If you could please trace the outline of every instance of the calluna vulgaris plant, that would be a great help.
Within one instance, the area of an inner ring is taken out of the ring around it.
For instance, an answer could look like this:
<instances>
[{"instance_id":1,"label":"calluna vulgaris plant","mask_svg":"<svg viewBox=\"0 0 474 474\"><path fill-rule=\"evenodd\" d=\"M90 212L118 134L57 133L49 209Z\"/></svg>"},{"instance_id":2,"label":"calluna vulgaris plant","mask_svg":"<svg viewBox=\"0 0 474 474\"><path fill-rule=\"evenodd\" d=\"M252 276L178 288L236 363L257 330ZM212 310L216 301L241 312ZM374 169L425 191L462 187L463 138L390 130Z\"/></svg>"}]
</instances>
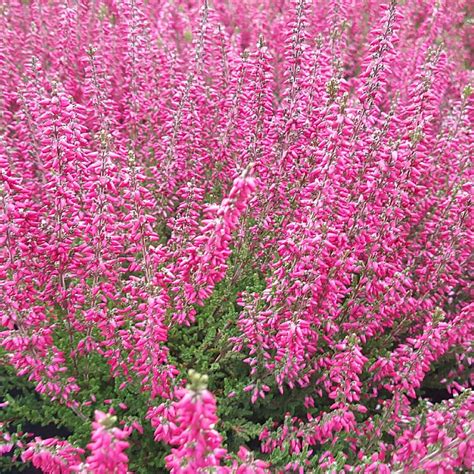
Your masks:
<instances>
[{"instance_id":1,"label":"calluna vulgaris plant","mask_svg":"<svg viewBox=\"0 0 474 474\"><path fill-rule=\"evenodd\" d=\"M33 467L47 473L180 473L354 472L358 473L469 472L474 464L474 394L471 389L474 325L471 281L473 248L472 159L474 148L473 3L466 0L6 0L0 3L0 413L0 470L10 473Z\"/></svg>"}]
</instances>

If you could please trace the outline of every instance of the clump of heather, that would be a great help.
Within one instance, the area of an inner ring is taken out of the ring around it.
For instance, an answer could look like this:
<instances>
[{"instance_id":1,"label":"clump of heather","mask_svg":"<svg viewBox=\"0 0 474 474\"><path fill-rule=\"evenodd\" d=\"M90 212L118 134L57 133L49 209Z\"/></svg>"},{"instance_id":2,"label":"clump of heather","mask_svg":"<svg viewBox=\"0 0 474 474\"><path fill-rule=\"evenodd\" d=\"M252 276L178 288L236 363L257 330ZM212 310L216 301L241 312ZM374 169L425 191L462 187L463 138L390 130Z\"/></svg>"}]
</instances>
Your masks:
<instances>
[{"instance_id":1,"label":"clump of heather","mask_svg":"<svg viewBox=\"0 0 474 474\"><path fill-rule=\"evenodd\" d=\"M472 158L474 149L473 12L470 0L107 0L51 1L11 0L0 4L0 451L1 472L18 472L30 465L46 473L172 473L361 472L467 472L473 468L474 434L473 352L474 308L472 301Z\"/></svg>"}]
</instances>

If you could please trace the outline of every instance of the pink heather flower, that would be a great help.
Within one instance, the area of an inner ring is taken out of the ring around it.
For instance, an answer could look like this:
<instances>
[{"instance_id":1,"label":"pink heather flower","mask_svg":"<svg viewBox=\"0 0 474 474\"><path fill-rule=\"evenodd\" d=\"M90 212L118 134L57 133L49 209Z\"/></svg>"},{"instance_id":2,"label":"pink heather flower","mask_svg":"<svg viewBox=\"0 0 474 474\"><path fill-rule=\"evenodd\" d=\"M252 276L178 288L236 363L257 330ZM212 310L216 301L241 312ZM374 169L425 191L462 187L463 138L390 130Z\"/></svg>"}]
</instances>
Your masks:
<instances>
[{"instance_id":1,"label":"pink heather flower","mask_svg":"<svg viewBox=\"0 0 474 474\"><path fill-rule=\"evenodd\" d=\"M207 377L190 370L189 375L190 382L186 388L177 389L175 393L176 400L170 404L163 404L150 410L148 415L155 429L155 439L177 447L171 449L171 454L166 457L167 468L173 473L186 473L203 472L210 469L218 473L263 474L268 472L269 464L253 457L252 453L242 446L238 453L238 459L233 460L231 469L221 463L229 457L225 448L222 447L222 437L215 429L218 419L216 415L216 404L214 396L206 389Z\"/></svg>"},{"instance_id":2,"label":"pink heather flower","mask_svg":"<svg viewBox=\"0 0 474 474\"><path fill-rule=\"evenodd\" d=\"M269 463L261 460L257 460L253 458L252 453L247 449L241 446L237 454L238 460L234 461L230 472L237 474L265 474L269 472Z\"/></svg>"},{"instance_id":3,"label":"pink heather flower","mask_svg":"<svg viewBox=\"0 0 474 474\"><path fill-rule=\"evenodd\" d=\"M226 456L227 452L222 446L222 437L214 428L218 420L216 413L216 404L213 395L205 387L208 378L200 375L190 370L190 385L185 389L178 389L176 393L177 401L173 403L174 412L173 414L174 428L169 439L169 443L177 447L172 449L170 454L166 459L167 466L171 473L190 473L216 467L217 472L229 472L226 468L220 466L221 460Z\"/></svg>"},{"instance_id":4,"label":"pink heather flower","mask_svg":"<svg viewBox=\"0 0 474 474\"><path fill-rule=\"evenodd\" d=\"M0 444L0 455L3 455L8 453L13 449L14 445L11 443L4 443Z\"/></svg>"},{"instance_id":5,"label":"pink heather flower","mask_svg":"<svg viewBox=\"0 0 474 474\"><path fill-rule=\"evenodd\" d=\"M123 430L112 426L116 418L100 411L95 411L95 420L92 424L92 429L91 442L86 446L91 453L86 460L86 469L100 474L115 473L119 474L128 472L128 457L125 451L128 448L129 444L126 440L129 434L128 430Z\"/></svg>"},{"instance_id":6,"label":"pink heather flower","mask_svg":"<svg viewBox=\"0 0 474 474\"><path fill-rule=\"evenodd\" d=\"M393 456L393 466L401 466L415 470L443 470L447 472L453 472L459 469L472 469L474 456L474 439L472 435L473 422L472 415L474 408L474 396L469 390L458 396L459 400L453 399L429 410L424 421L419 416L411 421L411 426L400 432L395 443L396 449Z\"/></svg>"},{"instance_id":7,"label":"pink heather flower","mask_svg":"<svg viewBox=\"0 0 474 474\"><path fill-rule=\"evenodd\" d=\"M176 306L178 311L177 320L181 322L186 322L187 318L194 319L194 312L193 308L187 317L186 309L193 304L203 305L204 299L209 297L216 283L224 278L227 267L227 260L231 254L230 245L232 232L237 228L239 217L243 214L252 193L256 187L255 179L251 175L253 166L249 166L239 177L235 178L229 194L219 206L208 206L204 211L206 216L195 238L185 250L183 255L179 257L177 263L167 270L176 277L174 287L184 289L182 294L177 295Z\"/></svg>"},{"instance_id":8,"label":"pink heather flower","mask_svg":"<svg viewBox=\"0 0 474 474\"><path fill-rule=\"evenodd\" d=\"M59 440L52 438L47 439L35 438L36 439L28 444L21 457L24 462L31 462L33 466L49 474L65 474L79 471L82 461L81 457L85 450L71 446L68 442Z\"/></svg>"}]
</instances>

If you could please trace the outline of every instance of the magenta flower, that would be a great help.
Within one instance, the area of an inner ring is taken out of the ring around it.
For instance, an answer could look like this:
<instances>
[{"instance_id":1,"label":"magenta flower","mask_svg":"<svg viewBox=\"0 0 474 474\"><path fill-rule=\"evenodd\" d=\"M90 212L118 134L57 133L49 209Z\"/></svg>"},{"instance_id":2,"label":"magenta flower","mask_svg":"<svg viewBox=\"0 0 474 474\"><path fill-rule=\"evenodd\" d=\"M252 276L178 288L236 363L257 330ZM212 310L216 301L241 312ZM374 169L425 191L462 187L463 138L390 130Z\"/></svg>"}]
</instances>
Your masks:
<instances>
[{"instance_id":1,"label":"magenta flower","mask_svg":"<svg viewBox=\"0 0 474 474\"><path fill-rule=\"evenodd\" d=\"M114 473L119 474L128 472L128 457L125 451L128 448L129 444L126 440L129 435L128 430L123 430L113 426L115 421L114 417L99 411L95 411L95 420L92 424L92 430L91 443L86 446L91 453L86 460L86 471L90 471L103 474Z\"/></svg>"}]
</instances>

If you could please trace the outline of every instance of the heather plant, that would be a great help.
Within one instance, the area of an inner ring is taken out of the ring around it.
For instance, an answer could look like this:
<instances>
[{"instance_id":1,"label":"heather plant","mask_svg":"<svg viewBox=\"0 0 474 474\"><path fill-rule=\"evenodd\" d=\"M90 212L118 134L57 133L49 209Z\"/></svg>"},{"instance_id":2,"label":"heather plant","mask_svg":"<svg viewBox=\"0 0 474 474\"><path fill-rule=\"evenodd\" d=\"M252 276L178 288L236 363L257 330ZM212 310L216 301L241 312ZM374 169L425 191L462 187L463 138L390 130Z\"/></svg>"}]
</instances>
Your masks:
<instances>
[{"instance_id":1,"label":"heather plant","mask_svg":"<svg viewBox=\"0 0 474 474\"><path fill-rule=\"evenodd\" d=\"M316 472L341 473L470 472L473 467L474 433L472 259L472 158L474 149L473 8L469 0L96 0L10 0L0 3L0 452L2 473L34 468L44 473L217 473Z\"/></svg>"}]
</instances>

